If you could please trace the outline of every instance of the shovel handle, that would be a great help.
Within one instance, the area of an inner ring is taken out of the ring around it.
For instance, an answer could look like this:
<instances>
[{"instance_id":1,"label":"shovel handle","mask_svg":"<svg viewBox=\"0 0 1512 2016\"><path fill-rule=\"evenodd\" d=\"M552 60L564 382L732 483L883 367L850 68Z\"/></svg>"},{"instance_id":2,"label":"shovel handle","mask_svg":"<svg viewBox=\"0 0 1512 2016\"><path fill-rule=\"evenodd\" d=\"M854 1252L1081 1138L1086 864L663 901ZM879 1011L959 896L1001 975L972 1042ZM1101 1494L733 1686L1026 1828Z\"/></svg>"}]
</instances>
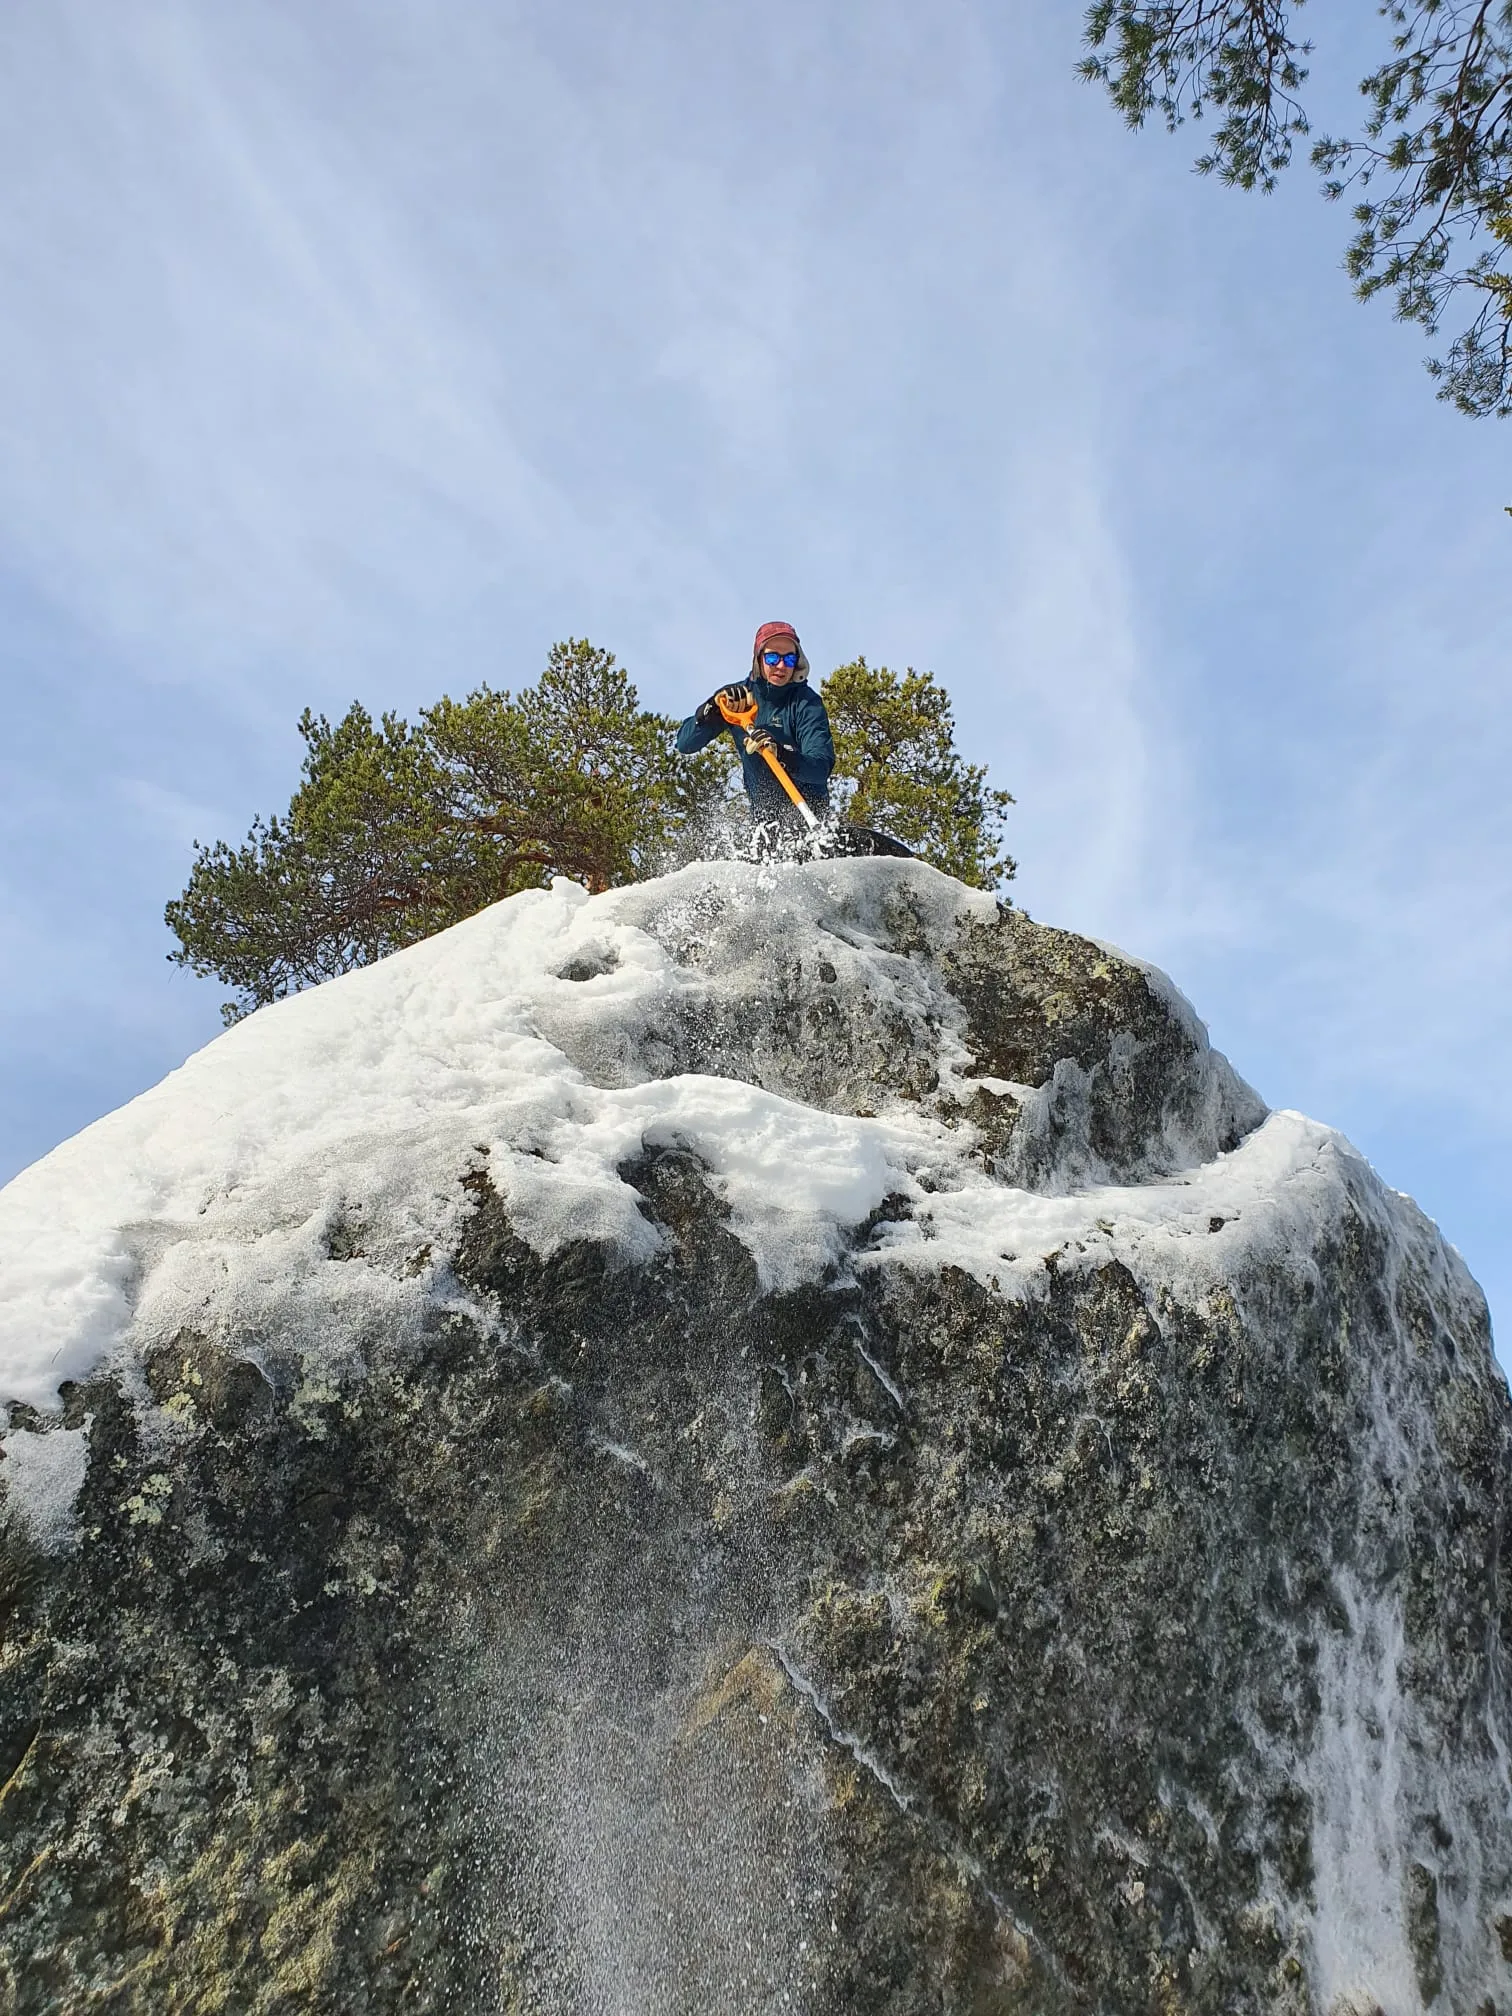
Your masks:
<instances>
[{"instance_id":1,"label":"shovel handle","mask_svg":"<svg viewBox=\"0 0 1512 2016\"><path fill-rule=\"evenodd\" d=\"M784 791L803 817L810 830L817 829L821 823L781 763L773 749L766 747L759 750ZM747 730L755 723L757 706L754 700L747 709L736 710L727 705L723 693L717 698L721 715L729 725Z\"/></svg>"}]
</instances>

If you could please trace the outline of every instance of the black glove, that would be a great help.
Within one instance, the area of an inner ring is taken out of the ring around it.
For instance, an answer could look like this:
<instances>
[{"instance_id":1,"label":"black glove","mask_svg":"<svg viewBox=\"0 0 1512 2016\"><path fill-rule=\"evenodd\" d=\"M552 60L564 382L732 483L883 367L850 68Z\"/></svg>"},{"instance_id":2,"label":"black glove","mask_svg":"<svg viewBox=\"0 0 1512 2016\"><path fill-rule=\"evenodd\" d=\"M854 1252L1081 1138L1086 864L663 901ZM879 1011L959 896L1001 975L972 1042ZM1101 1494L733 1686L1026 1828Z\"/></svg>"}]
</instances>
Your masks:
<instances>
[{"instance_id":1,"label":"black glove","mask_svg":"<svg viewBox=\"0 0 1512 2016\"><path fill-rule=\"evenodd\" d=\"M759 727L753 727L745 732L744 741L747 753L755 754L764 749L769 749L780 756L780 749L769 729Z\"/></svg>"},{"instance_id":2,"label":"black glove","mask_svg":"<svg viewBox=\"0 0 1512 2016\"><path fill-rule=\"evenodd\" d=\"M753 696L749 686L741 684L724 688L701 704L695 713L695 720L701 727L717 719L723 724L724 718L720 705L721 698L737 713L747 711L753 703Z\"/></svg>"}]
</instances>

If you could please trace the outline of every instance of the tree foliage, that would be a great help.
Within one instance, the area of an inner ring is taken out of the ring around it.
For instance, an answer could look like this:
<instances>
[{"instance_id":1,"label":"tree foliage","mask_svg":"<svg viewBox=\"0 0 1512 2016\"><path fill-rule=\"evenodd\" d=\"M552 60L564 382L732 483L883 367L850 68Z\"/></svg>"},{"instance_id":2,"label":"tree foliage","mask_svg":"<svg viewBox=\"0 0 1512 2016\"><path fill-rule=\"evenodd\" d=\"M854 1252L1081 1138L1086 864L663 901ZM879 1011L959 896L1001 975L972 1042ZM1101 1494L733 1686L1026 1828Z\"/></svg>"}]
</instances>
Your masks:
<instances>
[{"instance_id":1,"label":"tree foliage","mask_svg":"<svg viewBox=\"0 0 1512 2016\"><path fill-rule=\"evenodd\" d=\"M1512 414L1512 0L1385 0L1388 47L1381 64L1360 82L1367 112L1356 138L1319 137L1310 153L1330 198L1352 195L1355 230L1345 261L1360 298L1393 294L1398 318L1437 334L1452 300L1459 296L1469 317L1428 369L1440 380L1440 395L1471 416ZM1310 126L1300 98L1312 45L1297 39L1289 0L1095 0L1087 14L1084 77L1101 82L1131 127L1157 112L1170 130L1212 109L1222 119L1197 167L1239 187L1270 189Z\"/></svg>"},{"instance_id":2,"label":"tree foliage","mask_svg":"<svg viewBox=\"0 0 1512 2016\"><path fill-rule=\"evenodd\" d=\"M894 834L935 866L969 884L991 889L1014 876L1015 864L1002 850L1002 828L1011 795L987 786L985 766L964 763L955 747L953 716L948 696L931 674L869 666L864 656L833 671L822 687L837 753L831 793L844 818Z\"/></svg>"},{"instance_id":3,"label":"tree foliage","mask_svg":"<svg viewBox=\"0 0 1512 2016\"><path fill-rule=\"evenodd\" d=\"M483 687L461 702L443 698L413 726L388 713L377 723L357 704L336 725L307 711L298 725L306 747L302 779L285 816L255 820L245 844L199 846L184 895L167 905L166 921L181 942L169 958L201 975L217 975L237 992L223 1010L225 1020L429 936L497 899L563 874L599 890L634 880L665 866L676 834L708 817L724 800L731 760L722 748L690 760L672 753L673 721L643 709L612 655L581 639L553 645L541 680L516 695Z\"/></svg>"}]
</instances>

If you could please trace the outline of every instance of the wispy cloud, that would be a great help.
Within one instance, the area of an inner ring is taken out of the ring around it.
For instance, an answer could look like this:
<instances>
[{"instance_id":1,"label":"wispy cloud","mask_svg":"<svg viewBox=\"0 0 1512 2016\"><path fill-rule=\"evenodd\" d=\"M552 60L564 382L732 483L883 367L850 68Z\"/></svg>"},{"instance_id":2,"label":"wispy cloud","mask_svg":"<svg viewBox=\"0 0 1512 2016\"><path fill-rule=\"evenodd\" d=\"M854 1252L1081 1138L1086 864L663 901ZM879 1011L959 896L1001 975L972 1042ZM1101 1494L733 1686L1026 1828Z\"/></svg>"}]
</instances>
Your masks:
<instances>
[{"instance_id":1,"label":"wispy cloud","mask_svg":"<svg viewBox=\"0 0 1512 2016\"><path fill-rule=\"evenodd\" d=\"M500 406L499 360L486 331L447 313L395 221L309 115L250 60L240 67L202 10L127 5L108 13L64 4L12 44L11 114L0 128L0 169L10 192L0 236L8 299L26 304L0 331L0 533L58 596L159 676L255 669L296 644L314 653L372 638L421 556L434 594L457 593L498 545L544 568L570 539L571 508L517 446Z\"/></svg>"}]
</instances>

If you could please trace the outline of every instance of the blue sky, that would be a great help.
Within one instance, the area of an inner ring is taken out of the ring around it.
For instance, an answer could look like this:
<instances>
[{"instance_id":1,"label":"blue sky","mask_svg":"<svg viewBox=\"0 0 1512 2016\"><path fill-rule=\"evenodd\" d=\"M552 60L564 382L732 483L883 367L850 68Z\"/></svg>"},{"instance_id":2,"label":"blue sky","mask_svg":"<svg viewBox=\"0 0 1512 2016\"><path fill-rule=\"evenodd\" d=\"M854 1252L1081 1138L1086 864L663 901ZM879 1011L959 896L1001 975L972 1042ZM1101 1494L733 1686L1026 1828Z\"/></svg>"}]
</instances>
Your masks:
<instances>
[{"instance_id":1,"label":"blue sky","mask_svg":"<svg viewBox=\"0 0 1512 2016\"><path fill-rule=\"evenodd\" d=\"M159 1077L218 1029L219 988L168 968L161 905L184 884L193 838L238 838L294 786L302 706L416 709L445 691L533 679L553 638L585 634L616 652L648 701L678 713L742 666L758 619L791 616L819 669L853 656L932 668L954 697L962 745L1016 795L1017 898L1037 917L1111 939L1167 967L1265 1098L1335 1123L1439 1220L1512 1322L1512 1088L1508 1088L1512 555L1507 432L1434 403L1419 334L1354 303L1338 266L1348 223L1299 172L1269 201L1228 193L1189 172L1197 137L1131 136L1075 77L1079 10L933 0L476 4L466 0L48 2L0 21L0 674L8 732L0 749L0 1179ZM1318 59L1319 125L1349 120L1359 48Z\"/></svg>"}]
</instances>

